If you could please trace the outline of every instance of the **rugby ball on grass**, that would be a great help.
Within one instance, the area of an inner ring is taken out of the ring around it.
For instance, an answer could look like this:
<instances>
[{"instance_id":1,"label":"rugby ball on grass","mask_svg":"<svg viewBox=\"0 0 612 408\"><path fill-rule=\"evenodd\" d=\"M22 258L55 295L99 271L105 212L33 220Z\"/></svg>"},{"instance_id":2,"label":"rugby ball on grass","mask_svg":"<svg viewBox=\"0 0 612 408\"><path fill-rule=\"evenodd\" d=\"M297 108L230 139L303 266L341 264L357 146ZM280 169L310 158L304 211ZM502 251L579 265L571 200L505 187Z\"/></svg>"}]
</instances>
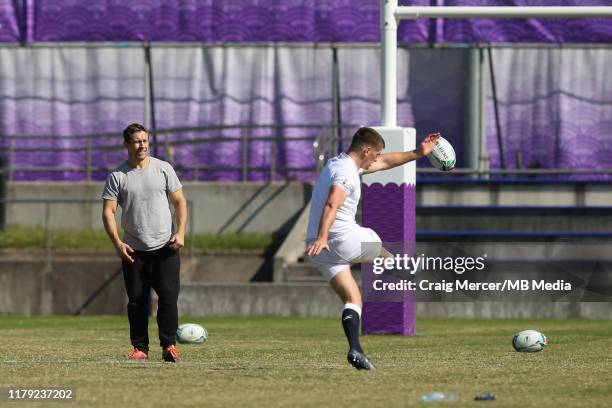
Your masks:
<instances>
[{"instance_id":1,"label":"rugby ball on grass","mask_svg":"<svg viewBox=\"0 0 612 408\"><path fill-rule=\"evenodd\" d=\"M176 333L177 341L182 344L195 344L202 343L207 340L208 336L207 330L203 327L197 324L191 323L187 323L179 326Z\"/></svg>"},{"instance_id":2,"label":"rugby ball on grass","mask_svg":"<svg viewBox=\"0 0 612 408\"><path fill-rule=\"evenodd\" d=\"M444 171L448 171L452 170L455 166L456 161L456 157L455 152L452 146L447 140L440 136L434 143L434 146L430 154L427 157L434 168Z\"/></svg>"},{"instance_id":3,"label":"rugby ball on grass","mask_svg":"<svg viewBox=\"0 0 612 408\"><path fill-rule=\"evenodd\" d=\"M515 350L519 352L535 352L543 350L548 341L545 335L535 330L524 330L515 335L512 340L512 344Z\"/></svg>"}]
</instances>

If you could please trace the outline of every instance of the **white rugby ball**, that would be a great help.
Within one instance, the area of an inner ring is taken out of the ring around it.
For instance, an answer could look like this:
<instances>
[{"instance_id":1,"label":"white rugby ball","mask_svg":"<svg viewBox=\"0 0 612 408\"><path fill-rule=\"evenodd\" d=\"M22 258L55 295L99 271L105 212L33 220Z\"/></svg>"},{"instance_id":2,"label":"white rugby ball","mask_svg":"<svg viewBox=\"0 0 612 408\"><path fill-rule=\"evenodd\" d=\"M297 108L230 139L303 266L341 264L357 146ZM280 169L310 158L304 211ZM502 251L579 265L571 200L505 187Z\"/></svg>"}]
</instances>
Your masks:
<instances>
[{"instance_id":1,"label":"white rugby ball","mask_svg":"<svg viewBox=\"0 0 612 408\"><path fill-rule=\"evenodd\" d=\"M448 171L452 170L455 166L456 161L456 157L455 152L452 146L447 140L440 136L434 143L434 146L430 154L427 156L432 166L440 170L444 171Z\"/></svg>"},{"instance_id":2,"label":"white rugby ball","mask_svg":"<svg viewBox=\"0 0 612 408\"><path fill-rule=\"evenodd\" d=\"M201 343L207 340L208 336L207 330L203 327L197 324L191 323L187 323L179 326L176 333L177 341L182 344L197 343Z\"/></svg>"},{"instance_id":3,"label":"white rugby ball","mask_svg":"<svg viewBox=\"0 0 612 408\"><path fill-rule=\"evenodd\" d=\"M535 330L524 330L515 335L512 340L512 344L515 350L519 352L535 352L543 350L548 341L545 335Z\"/></svg>"}]
</instances>

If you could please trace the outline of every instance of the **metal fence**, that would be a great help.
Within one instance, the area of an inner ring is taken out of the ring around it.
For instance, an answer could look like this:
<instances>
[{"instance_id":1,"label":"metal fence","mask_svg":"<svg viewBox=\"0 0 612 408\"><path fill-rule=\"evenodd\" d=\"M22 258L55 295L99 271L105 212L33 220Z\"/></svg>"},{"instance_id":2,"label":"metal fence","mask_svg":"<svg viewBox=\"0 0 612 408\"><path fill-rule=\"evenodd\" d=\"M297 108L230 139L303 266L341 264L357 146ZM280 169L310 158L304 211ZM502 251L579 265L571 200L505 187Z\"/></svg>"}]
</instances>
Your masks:
<instances>
[{"instance_id":1,"label":"metal fence","mask_svg":"<svg viewBox=\"0 0 612 408\"><path fill-rule=\"evenodd\" d=\"M152 142L150 148L153 155L171 163L184 181L194 181L205 179L207 174L218 172L231 172L237 175L236 180L247 182L252 171L264 175L261 179L272 181L286 181L292 179L291 172L311 173L313 180L327 160L348 147L353 133L360 125L344 124L338 127L319 125L287 125L215 126L157 129L151 131ZM63 172L79 175L83 181L101 180L126 157L121 135L117 133L100 133L83 135L63 136L62 140L73 140L72 147L56 147L57 136L51 135L27 136L28 140L37 140L37 154L60 153L74 153L82 155L84 166L18 166L11 163L15 153L33 151L28 147L19 147L17 141L24 139L24 135L4 135L5 146L4 163L0 167L0 178L7 182L15 181L15 173L56 173ZM552 176L575 175L612 175L612 168L583 169L569 168L541 169L491 169L487 167L471 168L454 168L450 175L485 179L500 176ZM312 164L307 166L281 166L276 162L278 142L307 142L312 145L312 151L304 151ZM211 165L202 161L199 156L205 150L214 150L215 146L227 143L239 143L239 157L233 157L224 164ZM266 166L250 166L249 144L253 142L267 142L269 162ZM417 168L417 173L424 175L441 174L439 170L425 166ZM299 130L304 136L286 138L282 135L289 130ZM189 162L181 161L177 156L185 157L185 152L193 156ZM226 136L224 132L234 133L240 136Z\"/></svg>"},{"instance_id":2,"label":"metal fence","mask_svg":"<svg viewBox=\"0 0 612 408\"><path fill-rule=\"evenodd\" d=\"M260 125L238 126L210 126L157 129L151 130L151 142L150 149L152 154L171 163L184 180L191 181L200 180L206 173L223 171L236 173L241 181L248 181L250 173L255 172L266 174L269 181L290 179L291 172L304 172L316 175L323 146L326 157L342 148L341 141L350 136L359 125L344 124L339 126L311 125ZM15 153L32 152L32 147L19 146L19 141L26 139L25 135L4 135L5 151L5 163L0 170L7 182L15 181L15 173L52 173L65 172L80 175L83 180L92 182L97 171L105 175L126 158L121 135L115 132L107 133L63 136L61 141L70 143L71 147L59 147L54 145L59 137L52 135L27 136L27 141L36 140L36 154L52 154L69 153L81 156L84 166L20 166L13 163ZM282 166L277 161L277 144L282 143L288 144L297 142L307 142L314 150L303 151L310 165L302 166ZM239 157L226 158L225 163L213 165L205 163L201 158L203 151L214 150L218 144L235 143L239 145ZM250 164L249 145L255 142L267 143L269 159L267 165L254 166ZM302 136L284 136L289 132L298 132ZM227 136L228 132L239 136ZM189 160L184 159L186 155L191 156Z\"/></svg>"}]
</instances>

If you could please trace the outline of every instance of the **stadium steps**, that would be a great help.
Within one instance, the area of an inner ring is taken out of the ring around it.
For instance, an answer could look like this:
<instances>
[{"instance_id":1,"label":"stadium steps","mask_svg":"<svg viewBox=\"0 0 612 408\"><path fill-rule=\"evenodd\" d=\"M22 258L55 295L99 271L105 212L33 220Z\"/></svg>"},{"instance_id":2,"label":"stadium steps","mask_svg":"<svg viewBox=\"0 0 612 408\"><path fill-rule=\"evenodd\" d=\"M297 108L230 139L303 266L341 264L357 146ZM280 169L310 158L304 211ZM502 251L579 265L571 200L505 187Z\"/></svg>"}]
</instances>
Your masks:
<instances>
[{"instance_id":1,"label":"stadium steps","mask_svg":"<svg viewBox=\"0 0 612 408\"><path fill-rule=\"evenodd\" d=\"M303 258L299 260L301 261L288 265L286 269L286 276L288 282L319 282L323 280L320 273L307 262L305 262Z\"/></svg>"},{"instance_id":2,"label":"stadium steps","mask_svg":"<svg viewBox=\"0 0 612 408\"><path fill-rule=\"evenodd\" d=\"M564 206L609 206L610 202L611 180L571 180L524 178L509 178L473 179L466 178L458 179L454 178L428 179L419 177L417 183L416 204L432 206Z\"/></svg>"},{"instance_id":3,"label":"stadium steps","mask_svg":"<svg viewBox=\"0 0 612 408\"><path fill-rule=\"evenodd\" d=\"M595 239L612 239L612 207L594 206L417 206L417 230L416 235L417 241L497 240L528 241L580 240Z\"/></svg>"},{"instance_id":4,"label":"stadium steps","mask_svg":"<svg viewBox=\"0 0 612 408\"><path fill-rule=\"evenodd\" d=\"M553 207L547 206L417 206L417 228L424 233L431 231L449 231L449 235L455 235L452 231L483 232L507 232L512 233L523 232L531 234L558 234L573 233L580 234L607 233L612 231L612 207L574 206Z\"/></svg>"}]
</instances>

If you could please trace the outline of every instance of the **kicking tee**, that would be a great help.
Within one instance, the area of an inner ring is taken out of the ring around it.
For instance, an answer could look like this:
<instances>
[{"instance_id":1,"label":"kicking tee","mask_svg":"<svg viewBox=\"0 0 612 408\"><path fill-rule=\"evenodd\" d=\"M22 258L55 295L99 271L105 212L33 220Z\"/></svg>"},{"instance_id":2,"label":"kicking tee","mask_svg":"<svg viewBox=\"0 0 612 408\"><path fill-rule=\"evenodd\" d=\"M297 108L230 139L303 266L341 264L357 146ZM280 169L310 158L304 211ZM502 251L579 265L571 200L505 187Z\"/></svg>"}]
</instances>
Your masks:
<instances>
[{"instance_id":1,"label":"kicking tee","mask_svg":"<svg viewBox=\"0 0 612 408\"><path fill-rule=\"evenodd\" d=\"M150 251L163 247L170 240L173 230L172 217L169 205L168 195L183 188L174 170L170 164L164 161L151 157L149 163L145 168L140 169L131 167L126 161L108 176L102 195L102 199L117 201L118 205L122 208L121 225L124 231L124 242L135 250Z\"/></svg>"},{"instance_id":2,"label":"kicking tee","mask_svg":"<svg viewBox=\"0 0 612 408\"><path fill-rule=\"evenodd\" d=\"M329 232L329 240L337 238L346 234L358 227L355 218L361 194L361 176L362 170L358 168L352 158L345 153L341 154L329 160L319 176L312 194L311 206L307 234L307 241L314 241L318 235L320 222L324 207L330 192L332 186L336 185L342 188L348 194L342 206L338 208L335 220L331 226Z\"/></svg>"}]
</instances>

